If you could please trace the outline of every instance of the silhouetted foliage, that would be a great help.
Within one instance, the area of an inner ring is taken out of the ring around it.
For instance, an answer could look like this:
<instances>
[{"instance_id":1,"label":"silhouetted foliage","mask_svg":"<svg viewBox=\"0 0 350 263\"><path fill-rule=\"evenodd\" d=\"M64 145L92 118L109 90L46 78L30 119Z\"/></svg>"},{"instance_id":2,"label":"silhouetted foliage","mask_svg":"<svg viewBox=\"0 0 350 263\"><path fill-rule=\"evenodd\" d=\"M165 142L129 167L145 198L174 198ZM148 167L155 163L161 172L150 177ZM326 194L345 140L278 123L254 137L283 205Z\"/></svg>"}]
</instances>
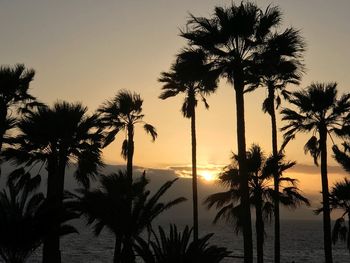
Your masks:
<instances>
[{"instance_id":1,"label":"silhouetted foliage","mask_svg":"<svg viewBox=\"0 0 350 263\"><path fill-rule=\"evenodd\" d=\"M332 235L332 240L334 244L340 239L341 241L345 242L350 253L350 237L349 233L350 225L350 182L346 177L343 181L337 182L331 190L330 195L330 209L337 209L342 210L342 214L336 221L333 228ZM348 218L348 228L345 224L345 219L346 215Z\"/></svg>"},{"instance_id":2,"label":"silhouetted foliage","mask_svg":"<svg viewBox=\"0 0 350 263\"><path fill-rule=\"evenodd\" d=\"M155 127L143 121L144 115L142 112L142 107L143 101L139 94L133 93L126 90L120 90L113 99L105 102L98 110L100 114L100 126L105 129L105 137L103 146L106 147L115 140L116 135L122 131L125 131L125 138L123 142L121 154L127 161L127 171L129 176L131 177L133 173L132 172L134 148L134 132L136 124L143 124L144 131L151 136L153 141L155 140L158 135L156 131Z\"/></svg>"},{"instance_id":3,"label":"silhouetted foliage","mask_svg":"<svg viewBox=\"0 0 350 263\"><path fill-rule=\"evenodd\" d=\"M258 56L258 60L259 62L255 69L256 74L260 76L257 80L257 85L263 85L267 90L268 94L263 103L262 108L264 112L270 115L271 122L272 152L274 156L278 155L277 129L276 114L275 109L278 109L281 103L281 98L288 98L290 93L285 87L289 84L299 84L303 71L302 56L305 49L305 44L298 31L291 27L282 32L277 32L272 35L264 49ZM274 241L275 263L280 263L280 216L278 200L276 198L274 206L275 207L274 218ZM274 188L277 196L279 190L278 177L276 173L274 176Z\"/></svg>"},{"instance_id":4,"label":"silhouetted foliage","mask_svg":"<svg viewBox=\"0 0 350 263\"><path fill-rule=\"evenodd\" d=\"M168 236L163 228L159 225L159 236L154 231L153 234L154 240L147 242L141 238L138 238L134 248L138 254L145 263L190 263L194 262L209 263L214 263L221 262L224 258L230 254L226 248L220 247L213 245L209 245L208 241L214 234L209 234L196 240L191 242L191 235L192 229L189 229L187 225L182 232L178 231L176 225L170 225L170 231Z\"/></svg>"},{"instance_id":5,"label":"silhouetted foliage","mask_svg":"<svg viewBox=\"0 0 350 263\"><path fill-rule=\"evenodd\" d=\"M180 197L166 203L160 202L160 199L173 184L176 180L169 181L164 184L152 195L146 188L149 182L144 173L140 178L130 179L126 173L120 171L116 174L112 174L108 176L103 175L100 180L101 188L94 190L82 189L80 192L81 196L77 196L78 200L73 202L78 210L86 216L88 225L93 225L95 235L99 235L105 227L114 234L116 239L115 243L114 262L134 262L135 259L133 249L134 240L145 230L151 231L152 221L164 211L181 202L185 201L185 198Z\"/></svg>"},{"instance_id":6,"label":"silhouetted foliage","mask_svg":"<svg viewBox=\"0 0 350 263\"><path fill-rule=\"evenodd\" d=\"M96 115L87 115L87 108L78 103L74 104L66 102L56 102L53 107L43 106L33 111L28 112L18 124L19 134L14 140L15 144L14 148L7 149L4 153L7 159L20 164L24 163L27 167L38 163L46 166L48 173L47 196L47 202L50 204L52 216L50 217L52 228L52 234L48 235L44 245L44 262L51 263L60 262L59 241L59 222L60 214L63 210L63 200L65 169L68 164L75 163L77 167L76 171L74 175L77 181L85 187L89 187L90 179L95 177L99 169L102 165L100 148L102 136L100 131L96 128L98 124L98 119Z\"/></svg>"},{"instance_id":7,"label":"silhouetted foliage","mask_svg":"<svg viewBox=\"0 0 350 263\"><path fill-rule=\"evenodd\" d=\"M344 140L342 144L342 149L341 149L336 145L333 146L333 149L334 157L338 163L342 166L345 171L350 172L350 157L349 153L350 149L350 113L344 116L343 121L342 127L338 129L335 129L336 134Z\"/></svg>"},{"instance_id":8,"label":"silhouetted foliage","mask_svg":"<svg viewBox=\"0 0 350 263\"><path fill-rule=\"evenodd\" d=\"M255 208L256 214L257 257L259 262L263 262L263 247L265 231L264 223L267 219L269 221L274 212L274 200L278 199L281 204L289 208L296 208L303 204L309 205L308 200L300 194L299 190L296 185L296 180L291 178L282 176L285 171L296 164L293 162L285 162L283 154L277 157L271 156L267 160L260 147L253 144L247 153L247 162L249 181L250 204ZM214 219L214 223L222 219L228 223L233 225L237 234L242 230L243 222L245 218L242 212L242 195L240 185L242 181L238 167L238 156L234 154L232 164L226 167L219 177L219 182L229 189L225 192L221 192L210 195L204 202L210 210L214 205L219 211ZM279 185L283 190L276 196L271 180L274 174L278 174L279 178Z\"/></svg>"},{"instance_id":9,"label":"silhouetted foliage","mask_svg":"<svg viewBox=\"0 0 350 263\"><path fill-rule=\"evenodd\" d=\"M291 104L297 107L296 111L289 108L285 108L281 111L282 115L282 120L289 122L280 130L284 131L284 137L286 141L293 139L297 133L312 133L311 137L304 146L305 153L309 152L313 156L315 165L318 165L318 159L321 159L322 198L323 208L324 236L325 255L326 263L332 263L331 230L328 181L327 168L327 137L333 133L341 127L344 116L348 115L350 108L350 94L344 94L338 100L337 95L337 83L331 83L326 84L320 83L314 83L304 90L293 92L289 100Z\"/></svg>"},{"instance_id":10,"label":"silhouetted foliage","mask_svg":"<svg viewBox=\"0 0 350 263\"><path fill-rule=\"evenodd\" d=\"M204 50L215 64L223 77L233 84L235 90L236 100L237 134L237 140L239 160L239 167L243 180L241 185L242 195L242 207L245 218L243 231L244 243L245 262L249 263L253 262L252 237L251 218L249 200L248 177L245 161L246 146L245 133L244 102L244 93L253 90L256 86L258 76L254 73L254 69L257 63L257 56L264 48L271 37L272 33L280 23L281 18L281 14L277 7L270 6L264 11L257 7L256 3L246 2L242 2L238 5L233 3L227 7L215 7L214 13L211 18L199 17L192 15L181 35L189 41L190 45L197 46Z\"/></svg>"},{"instance_id":11,"label":"silhouetted foliage","mask_svg":"<svg viewBox=\"0 0 350 263\"><path fill-rule=\"evenodd\" d=\"M195 109L197 105L197 97L200 97L207 109L210 107L206 100L206 96L216 91L218 78L220 72L213 69L213 63L208 62L206 55L201 49L196 49L188 48L181 51L177 56L176 62L171 67L170 72L163 72L159 81L164 83L160 97L162 99L166 99L184 93L185 97L181 110L184 117L191 119L191 133L192 155L192 181L193 203L193 230L194 240L198 240L198 208L197 185L196 135L196 113Z\"/></svg>"},{"instance_id":12,"label":"silhouetted foliage","mask_svg":"<svg viewBox=\"0 0 350 263\"><path fill-rule=\"evenodd\" d=\"M12 143L12 136L7 133L14 128L15 128L19 115L36 106L40 105L33 96L29 94L29 86L34 77L35 73L33 69L26 69L23 64L18 64L12 67L10 66L1 66L0 69L0 153L2 152L4 144L11 145Z\"/></svg>"},{"instance_id":13,"label":"silhouetted foliage","mask_svg":"<svg viewBox=\"0 0 350 263\"><path fill-rule=\"evenodd\" d=\"M50 230L49 218L50 214L49 211L50 209L43 194L38 191L41 181L40 175L33 176L23 168L18 168L9 174L7 182L7 186L0 194L0 256L5 262L12 263L20 263L25 262L30 255L41 245L45 237ZM75 228L64 223L71 219L76 218L76 214L71 212L65 211L60 219L60 235L64 235L76 232Z\"/></svg>"}]
</instances>

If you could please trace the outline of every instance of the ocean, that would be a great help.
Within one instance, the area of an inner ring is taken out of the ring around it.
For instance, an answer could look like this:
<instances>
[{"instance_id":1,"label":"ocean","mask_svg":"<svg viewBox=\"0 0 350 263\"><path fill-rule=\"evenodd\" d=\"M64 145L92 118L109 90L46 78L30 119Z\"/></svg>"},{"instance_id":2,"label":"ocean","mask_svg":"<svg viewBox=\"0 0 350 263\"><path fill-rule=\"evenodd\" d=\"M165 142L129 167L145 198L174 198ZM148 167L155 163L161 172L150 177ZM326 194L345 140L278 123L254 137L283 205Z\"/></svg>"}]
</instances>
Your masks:
<instances>
[{"instance_id":1,"label":"ocean","mask_svg":"<svg viewBox=\"0 0 350 263\"><path fill-rule=\"evenodd\" d=\"M323 245L322 222L318 221L286 220L288 221L281 221L281 263L303 263L307 262L314 263L320 263L324 262ZM105 231L98 237L93 236L90 227L85 227L81 221L77 224L80 234L72 234L61 239L62 259L62 263L112 263L114 244L114 236ZM214 225L208 220L202 220L200 223L200 236L209 233L214 233L214 236L210 239L210 243L226 247L231 251L234 256L243 256L243 240L241 236L237 236L229 226L222 224ZM346 243L338 243L333 248L333 255L334 263L339 263L350 262L350 254L346 248ZM266 263L273 262L273 225L267 225L267 234L264 249L264 258ZM33 263L41 262L41 250L39 248L28 262ZM242 263L243 259L229 258L224 261L226 263ZM187 223L192 223L179 220L176 222L180 229ZM169 220L157 223L167 228L169 225Z\"/></svg>"}]
</instances>

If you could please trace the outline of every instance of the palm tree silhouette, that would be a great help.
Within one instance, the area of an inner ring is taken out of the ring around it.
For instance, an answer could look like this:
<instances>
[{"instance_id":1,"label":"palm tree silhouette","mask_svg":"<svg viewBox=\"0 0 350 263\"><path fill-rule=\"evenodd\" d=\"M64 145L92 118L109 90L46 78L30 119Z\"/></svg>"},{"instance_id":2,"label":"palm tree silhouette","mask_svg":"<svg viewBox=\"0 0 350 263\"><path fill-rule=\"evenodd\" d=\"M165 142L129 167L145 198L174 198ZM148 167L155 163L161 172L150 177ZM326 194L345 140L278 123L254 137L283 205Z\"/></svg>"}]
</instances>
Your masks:
<instances>
[{"instance_id":1,"label":"palm tree silhouette","mask_svg":"<svg viewBox=\"0 0 350 263\"><path fill-rule=\"evenodd\" d=\"M330 207L333 211L333 209L339 209L343 211L342 215L336 221L332 233L332 240L334 244L340 239L346 243L350 253L350 237L349 233L350 225L350 181L345 177L344 180L340 182L335 183L331 190L330 195ZM345 216L348 216L348 227L346 227L345 222ZM322 209L319 210L322 211Z\"/></svg>"},{"instance_id":2,"label":"palm tree silhouette","mask_svg":"<svg viewBox=\"0 0 350 263\"><path fill-rule=\"evenodd\" d=\"M5 262L12 263L24 263L28 258L42 243L50 227L47 221L48 215L48 205L42 192L37 192L41 182L41 176L38 174L34 177L22 167L13 171L8 175L7 182L7 187L3 189L0 195L0 256ZM64 223L71 219L76 218L76 214L65 211L65 214L61 217L60 234L62 235L76 232L76 228Z\"/></svg>"},{"instance_id":3,"label":"palm tree silhouette","mask_svg":"<svg viewBox=\"0 0 350 263\"><path fill-rule=\"evenodd\" d=\"M282 176L285 171L296 164L293 162L284 162L284 155L272 156L267 159L258 145L252 145L247 154L247 164L249 180L250 205L254 206L256 214L256 228L257 250L257 262L262 263L264 258L263 253L263 248L265 231L264 222L270 219L274 212L274 200L279 199L282 205L291 208L295 208L304 203L309 205L308 200L300 194L296 184L296 180L291 178ZM242 197L240 185L242 182L238 167L238 156L234 155L232 164L226 167L219 177L220 183L224 186L229 187L228 191L216 193L209 196L205 201L208 208L215 206L219 211L214 219L214 223L221 219L234 224L236 233L240 232L243 226L244 217L242 212ZM279 185L283 190L276 195L273 187L270 183L272 176L277 173L279 176Z\"/></svg>"},{"instance_id":4,"label":"palm tree silhouette","mask_svg":"<svg viewBox=\"0 0 350 263\"><path fill-rule=\"evenodd\" d=\"M23 167L20 172L19 170L9 175L7 190L5 187L0 194L0 229L1 233L0 238L0 255L4 262L11 263L20 263L25 262L28 257L41 245L43 238L43 234L40 225L41 219L40 208L43 204L45 199L43 194L37 192L37 189L40 184L41 179L40 175L33 177L28 173L25 174ZM10 179L17 174L21 174L21 180Z\"/></svg>"},{"instance_id":5,"label":"palm tree silhouette","mask_svg":"<svg viewBox=\"0 0 350 263\"><path fill-rule=\"evenodd\" d=\"M330 216L329 195L327 169L327 137L336 129L340 129L343 117L350 111L350 94L342 95L338 100L337 95L337 83L331 83L325 84L321 83L313 83L305 90L293 92L288 102L297 107L296 111L285 107L281 112L282 116L282 120L288 121L288 124L281 129L284 133L285 142L293 139L297 133L307 133L312 132L313 135L304 146L305 153L309 152L313 156L315 165L318 165L318 159L321 159L322 200L323 206L323 220L324 242L325 257L326 263L332 263L332 257L331 228Z\"/></svg>"},{"instance_id":6,"label":"palm tree silhouette","mask_svg":"<svg viewBox=\"0 0 350 263\"><path fill-rule=\"evenodd\" d=\"M125 132L125 138L123 142L121 154L127 161L127 173L131 179L133 171L134 137L135 124L142 123L145 131L151 136L153 141L155 141L157 134L155 127L143 121L144 114L142 114L142 107L143 101L139 94L129 92L125 90L120 90L113 99L105 102L98 110L102 127L107 129L104 143L104 147L108 146L112 142L113 142L117 134L121 131Z\"/></svg>"},{"instance_id":7,"label":"palm tree silhouette","mask_svg":"<svg viewBox=\"0 0 350 263\"><path fill-rule=\"evenodd\" d=\"M114 262L134 262L135 258L133 250L133 246L136 238L145 230L151 231L152 225L152 221L163 212L175 205L186 200L185 198L181 197L165 203L159 201L176 180L169 181L164 184L152 195L146 188L149 182L144 173L140 178L130 180L129 175L120 171L116 174L112 174L108 176L101 176L100 182L101 188L94 190L83 189L79 192L82 194L75 203L78 209L86 216L88 225L93 225L95 235L99 235L105 226L115 235Z\"/></svg>"},{"instance_id":8,"label":"palm tree silhouette","mask_svg":"<svg viewBox=\"0 0 350 263\"><path fill-rule=\"evenodd\" d=\"M256 82L256 77L252 72L255 61L256 54L260 52L270 36L271 31L278 25L281 19L281 15L278 9L274 7L269 7L264 11L260 10L254 3L244 2L239 5L232 4L230 7L216 7L212 18L196 17L192 15L187 24L187 29L180 34L185 38L188 39L190 44L201 48L211 56L223 76L227 78L229 82L233 84L236 96L237 139L239 162L239 167L243 180L241 185L242 189L242 207L245 219L243 228L245 263L251 263L253 258L251 216L249 202L248 177L247 168L245 164L246 158L245 122L244 111L244 93L253 90L250 84Z\"/></svg>"},{"instance_id":9,"label":"palm tree silhouette","mask_svg":"<svg viewBox=\"0 0 350 263\"><path fill-rule=\"evenodd\" d=\"M269 114L271 119L272 141L272 152L274 156L278 157L277 127L276 120L276 114L275 109L278 109L281 103L281 96L287 98L289 93L286 89L287 84L299 84L303 71L304 66L301 61L303 53L305 49L305 44L298 31L292 28L288 28L284 32L274 34L268 41L268 43L261 54L259 54L260 65L257 66L257 72L260 76L258 84L265 86L269 94L263 103L263 111ZM275 259L275 263L280 263L280 223L279 202L276 198L274 205L275 210L274 211L274 233ZM278 175L274 174L274 188L277 196L279 190Z\"/></svg>"},{"instance_id":10,"label":"palm tree silhouette","mask_svg":"<svg viewBox=\"0 0 350 263\"><path fill-rule=\"evenodd\" d=\"M350 120L348 115L344 116L343 123L341 128L335 130L336 134L344 140L342 144L342 149L341 149L336 145L334 145L332 149L333 149L334 157L338 163L342 166L345 171L350 172L350 157L349 153L350 149Z\"/></svg>"},{"instance_id":11,"label":"palm tree silhouette","mask_svg":"<svg viewBox=\"0 0 350 263\"><path fill-rule=\"evenodd\" d=\"M154 240L149 243L140 238L139 237L135 246L135 250L145 263L186 263L191 262L214 263L221 262L224 258L230 254L225 248L207 244L209 240L214 234L208 234L195 241L190 242L192 229L187 226L185 228L182 232L178 231L176 225L170 225L170 230L168 236L163 228L159 225L159 236L153 232Z\"/></svg>"},{"instance_id":12,"label":"palm tree silhouette","mask_svg":"<svg viewBox=\"0 0 350 263\"><path fill-rule=\"evenodd\" d=\"M28 93L29 89L30 82L33 80L35 73L33 69L26 69L23 64L18 64L12 67L10 66L1 66L0 69L0 153L2 150L4 143L10 143L11 139L11 136L7 136L6 133L15 126L17 119L14 113L16 111L20 112L24 110L28 107L35 106L35 97L34 97Z\"/></svg>"},{"instance_id":13,"label":"palm tree silhouette","mask_svg":"<svg viewBox=\"0 0 350 263\"><path fill-rule=\"evenodd\" d=\"M63 201L65 170L66 166L71 163L77 163L77 168L74 175L77 181L85 187L89 187L90 182L90 178L94 178L102 164L100 147L102 136L100 131L96 128L98 124L98 119L96 115L87 116L87 108L78 103L57 102L51 108L47 106L39 107L37 110L29 112L25 115L18 125L20 133L15 139L16 147L6 150L5 155L7 159L30 166L40 163L42 167L45 163L48 172L47 195L47 201L50 205L51 209L51 219L52 231L48 234L44 243L43 256L43 262L48 262L53 263L60 262L59 239L59 220L60 216L63 212Z\"/></svg>"},{"instance_id":14,"label":"palm tree silhouette","mask_svg":"<svg viewBox=\"0 0 350 263\"><path fill-rule=\"evenodd\" d=\"M196 134L196 114L197 98L199 95L208 110L209 106L205 97L215 92L217 87L218 71L212 70L213 65L207 62L206 54L201 49L185 49L177 55L176 62L171 66L171 70L168 72L163 72L159 81L166 84L162 87L161 99L165 99L179 95L181 93L185 93L185 98L181 110L184 117L191 119L191 133L192 155L192 181L193 203L193 234L194 240L198 240L198 208L197 185Z\"/></svg>"}]
</instances>

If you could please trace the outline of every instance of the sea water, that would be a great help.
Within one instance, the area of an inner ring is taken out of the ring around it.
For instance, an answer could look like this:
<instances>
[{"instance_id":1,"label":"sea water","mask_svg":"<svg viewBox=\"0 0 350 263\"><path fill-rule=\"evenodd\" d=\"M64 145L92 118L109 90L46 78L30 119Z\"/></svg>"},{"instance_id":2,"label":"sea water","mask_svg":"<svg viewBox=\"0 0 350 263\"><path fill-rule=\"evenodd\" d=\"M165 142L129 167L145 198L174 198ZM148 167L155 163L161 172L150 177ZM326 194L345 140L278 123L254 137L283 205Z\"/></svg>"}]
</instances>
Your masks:
<instances>
[{"instance_id":1,"label":"sea water","mask_svg":"<svg viewBox=\"0 0 350 263\"><path fill-rule=\"evenodd\" d=\"M281 263L303 263L307 262L314 263L320 263L324 262L322 223L321 221L308 221L295 220L291 221L281 221ZM114 237L107 231L103 231L99 237L94 236L90 227L86 227L82 222L76 224L80 233L66 236L61 239L62 263L108 263L112 262L114 246ZM214 225L208 220L202 220L200 223L200 236L209 233L214 233L214 236L210 239L210 243L226 247L231 251L233 256L243 256L243 240L241 235L236 235L231 227L222 223ZM273 262L273 225L267 225L264 249L264 258L266 263ZM350 256L345 243L338 243L333 248L333 257L335 263L341 263L350 262ZM41 251L39 248L28 262L34 263L41 262ZM223 262L242 263L244 260L237 258L228 258ZM180 229L192 221L178 220L176 223ZM157 223L169 230L169 221L165 222L159 221Z\"/></svg>"}]
</instances>

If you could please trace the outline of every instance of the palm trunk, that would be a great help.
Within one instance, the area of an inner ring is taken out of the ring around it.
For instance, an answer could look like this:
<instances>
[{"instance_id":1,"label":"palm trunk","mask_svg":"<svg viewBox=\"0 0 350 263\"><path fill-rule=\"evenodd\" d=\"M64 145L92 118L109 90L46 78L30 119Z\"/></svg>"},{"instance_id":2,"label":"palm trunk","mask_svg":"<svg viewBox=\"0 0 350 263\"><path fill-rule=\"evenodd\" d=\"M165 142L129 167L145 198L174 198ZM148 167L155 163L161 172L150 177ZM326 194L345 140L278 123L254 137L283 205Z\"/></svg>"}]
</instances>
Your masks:
<instances>
[{"instance_id":1,"label":"palm trunk","mask_svg":"<svg viewBox=\"0 0 350 263\"><path fill-rule=\"evenodd\" d=\"M192 150L192 181L193 201L193 235L194 241L198 241L198 203L197 182L197 177L196 156L196 128L195 124L196 118L195 114L195 110L193 107L193 111L191 119L191 130Z\"/></svg>"},{"instance_id":2,"label":"palm trunk","mask_svg":"<svg viewBox=\"0 0 350 263\"><path fill-rule=\"evenodd\" d=\"M279 196L279 176L277 171L274 171L273 178L274 176L274 193L275 197L274 202L274 255L275 263L280 263L280 216L279 201L277 197ZM274 99L275 98L274 91L274 87L270 84L268 87L268 96L270 103L271 108L269 113L271 117L272 139L272 150L274 158L277 158L278 153L277 138L277 130L275 110Z\"/></svg>"},{"instance_id":3,"label":"palm trunk","mask_svg":"<svg viewBox=\"0 0 350 263\"><path fill-rule=\"evenodd\" d=\"M47 192L47 196L48 222L48 232L46 237L45 237L43 249L43 263L60 263L61 261L60 253L59 248L59 224L57 224L58 216L57 211L59 204L59 195L58 191L59 181L58 160L57 156L54 152L52 156L48 159L48 175Z\"/></svg>"},{"instance_id":4,"label":"palm trunk","mask_svg":"<svg viewBox=\"0 0 350 263\"><path fill-rule=\"evenodd\" d=\"M121 263L134 263L135 261L135 257L133 249L132 241L131 238L126 238L123 243L123 247L121 253Z\"/></svg>"},{"instance_id":5,"label":"palm trunk","mask_svg":"<svg viewBox=\"0 0 350 263\"><path fill-rule=\"evenodd\" d=\"M350 251L350 232L349 234L350 228L350 211L347 211L348 217L348 226L347 241L347 246L349 253Z\"/></svg>"},{"instance_id":6,"label":"palm trunk","mask_svg":"<svg viewBox=\"0 0 350 263\"><path fill-rule=\"evenodd\" d=\"M259 193L259 197L255 206L256 210L256 230L257 250L257 263L263 263L264 254L263 250L264 238L264 225L262 213L262 206L261 193Z\"/></svg>"},{"instance_id":7,"label":"palm trunk","mask_svg":"<svg viewBox=\"0 0 350 263\"><path fill-rule=\"evenodd\" d=\"M2 149L4 138L6 131L6 125L7 113L7 109L6 105L2 104L0 104L0 154L2 151Z\"/></svg>"},{"instance_id":8,"label":"palm trunk","mask_svg":"<svg viewBox=\"0 0 350 263\"><path fill-rule=\"evenodd\" d=\"M332 251L331 228L330 212L329 197L328 181L327 168L327 130L326 126L321 124L320 132L320 139L321 161L321 170L322 190L323 212L323 225L324 237L324 241L325 263L332 263Z\"/></svg>"},{"instance_id":9,"label":"palm trunk","mask_svg":"<svg viewBox=\"0 0 350 263\"><path fill-rule=\"evenodd\" d=\"M115 243L114 252L113 263L120 263L121 261L121 242L119 238L116 238Z\"/></svg>"},{"instance_id":10,"label":"palm trunk","mask_svg":"<svg viewBox=\"0 0 350 263\"><path fill-rule=\"evenodd\" d=\"M238 160L239 166L239 173L242 179L241 188L241 199L243 211L243 216L242 220L243 224L244 254L244 263L252 263L253 261L252 231L251 218L250 206L249 199L248 176L246 165L246 152L245 129L244 106L244 83L236 78L234 82L234 86L236 95L236 107L237 129Z\"/></svg>"},{"instance_id":11,"label":"palm trunk","mask_svg":"<svg viewBox=\"0 0 350 263\"><path fill-rule=\"evenodd\" d=\"M128 146L127 159L127 174L129 178L132 178L133 172L133 161L134 147L134 143L133 139L134 135L134 128L132 124L129 124L128 127L128 143L127 148Z\"/></svg>"}]
</instances>

